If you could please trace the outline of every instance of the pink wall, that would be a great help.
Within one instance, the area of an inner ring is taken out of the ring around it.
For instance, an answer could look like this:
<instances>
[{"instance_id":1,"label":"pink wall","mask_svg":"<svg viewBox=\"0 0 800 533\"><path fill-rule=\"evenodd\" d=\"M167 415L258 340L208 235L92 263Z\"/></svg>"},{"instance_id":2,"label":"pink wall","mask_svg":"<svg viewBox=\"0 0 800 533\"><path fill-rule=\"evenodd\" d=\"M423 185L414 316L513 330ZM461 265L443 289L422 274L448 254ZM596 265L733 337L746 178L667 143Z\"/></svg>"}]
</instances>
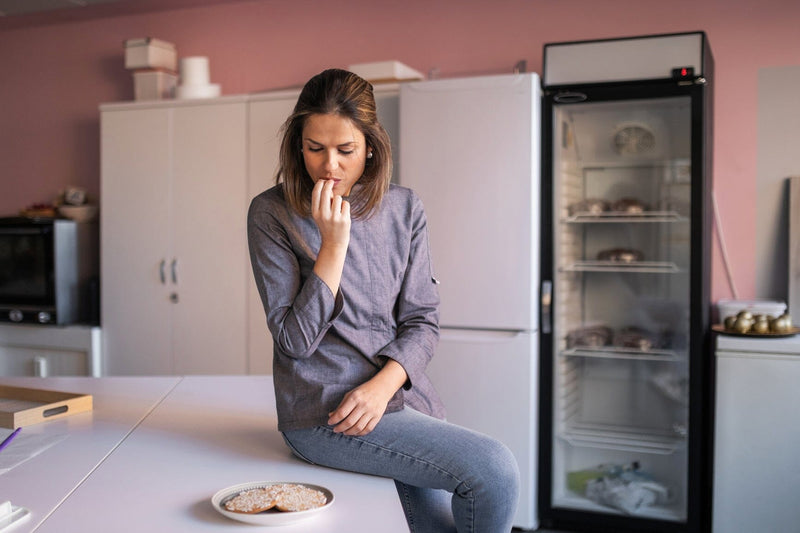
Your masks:
<instances>
[{"instance_id":1,"label":"pink wall","mask_svg":"<svg viewBox=\"0 0 800 533\"><path fill-rule=\"evenodd\" d=\"M714 184L740 297L755 297L755 275L757 72L762 67L797 64L800 59L800 40L797 36L800 4L794 0L671 0L667 2L632 0L494 0L405 0L328 2L305 0L205 0L200 7L163 10L163 5L184 6L182 0L162 0L160 10L147 12L106 11L107 16L67 22L29 24L16 27L0 24L0 199L0 214L12 214L29 203L50 201L65 185L79 185L99 193L99 103L132 99L132 78L124 68L122 42L131 37L153 36L176 43L180 56L203 55L210 57L212 83L220 83L224 94L239 94L302 84L310 76L326 67L396 58L423 72L438 68L441 76L507 72L521 59L527 60L529 70L541 72L542 45L547 42L703 30L708 35L716 61ZM715 249L712 298L731 296L719 256Z\"/></svg>"}]
</instances>

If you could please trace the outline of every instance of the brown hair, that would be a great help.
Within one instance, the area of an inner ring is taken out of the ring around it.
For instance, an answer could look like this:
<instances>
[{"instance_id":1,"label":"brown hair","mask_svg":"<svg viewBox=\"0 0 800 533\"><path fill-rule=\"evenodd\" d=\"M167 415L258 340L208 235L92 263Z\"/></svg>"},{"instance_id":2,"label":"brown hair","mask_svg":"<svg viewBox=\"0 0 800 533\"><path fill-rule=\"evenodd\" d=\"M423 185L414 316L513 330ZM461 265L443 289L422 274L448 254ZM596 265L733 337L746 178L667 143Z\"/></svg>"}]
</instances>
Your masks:
<instances>
[{"instance_id":1,"label":"brown hair","mask_svg":"<svg viewBox=\"0 0 800 533\"><path fill-rule=\"evenodd\" d=\"M277 183L283 182L284 193L289 204L296 212L304 216L310 215L310 202L313 183L305 167L302 152L302 131L308 117L319 114L334 114L349 119L363 134L373 156L367 160L364 172L351 192L349 199L354 217L368 217L380 203L389 186L392 172L392 156L389 136L378 121L372 85L357 75L341 69L328 69L313 77L303 87L293 112L282 126L282 139L279 157L279 168L276 178Z\"/></svg>"}]
</instances>

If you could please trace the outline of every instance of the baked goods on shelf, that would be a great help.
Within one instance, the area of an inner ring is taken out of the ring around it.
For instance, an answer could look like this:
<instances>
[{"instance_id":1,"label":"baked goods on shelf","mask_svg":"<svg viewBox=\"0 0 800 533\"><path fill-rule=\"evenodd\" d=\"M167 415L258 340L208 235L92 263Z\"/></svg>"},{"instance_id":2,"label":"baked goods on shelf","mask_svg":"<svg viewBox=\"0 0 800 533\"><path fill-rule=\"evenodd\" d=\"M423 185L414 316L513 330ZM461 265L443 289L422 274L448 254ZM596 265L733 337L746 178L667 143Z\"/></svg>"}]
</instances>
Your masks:
<instances>
[{"instance_id":1,"label":"baked goods on shelf","mask_svg":"<svg viewBox=\"0 0 800 533\"><path fill-rule=\"evenodd\" d=\"M615 248L611 249L603 250L597 254L597 260L602 261L607 261L625 263L630 263L644 260L644 254L639 250L628 248Z\"/></svg>"},{"instance_id":2,"label":"baked goods on shelf","mask_svg":"<svg viewBox=\"0 0 800 533\"><path fill-rule=\"evenodd\" d=\"M570 330L566 336L566 349L579 348L598 348L605 347L631 349L643 352L668 348L673 341L673 332L665 331L658 333L636 326L630 325L615 329L604 325L596 325Z\"/></svg>"},{"instance_id":3,"label":"baked goods on shelf","mask_svg":"<svg viewBox=\"0 0 800 533\"><path fill-rule=\"evenodd\" d=\"M609 345L613 336L613 331L610 327L604 326L590 326L573 330L568 333L566 337L567 348L584 347L599 347Z\"/></svg>"},{"instance_id":4,"label":"baked goods on shelf","mask_svg":"<svg viewBox=\"0 0 800 533\"><path fill-rule=\"evenodd\" d=\"M638 199L629 197L625 197L616 201L611 204L611 211L633 215L640 214L647 210L646 206Z\"/></svg>"},{"instance_id":5,"label":"baked goods on shelf","mask_svg":"<svg viewBox=\"0 0 800 533\"><path fill-rule=\"evenodd\" d=\"M587 213L591 215L599 215L609 210L609 205L607 201L595 198L588 198L572 204L568 206L568 211L571 216L581 213Z\"/></svg>"}]
</instances>

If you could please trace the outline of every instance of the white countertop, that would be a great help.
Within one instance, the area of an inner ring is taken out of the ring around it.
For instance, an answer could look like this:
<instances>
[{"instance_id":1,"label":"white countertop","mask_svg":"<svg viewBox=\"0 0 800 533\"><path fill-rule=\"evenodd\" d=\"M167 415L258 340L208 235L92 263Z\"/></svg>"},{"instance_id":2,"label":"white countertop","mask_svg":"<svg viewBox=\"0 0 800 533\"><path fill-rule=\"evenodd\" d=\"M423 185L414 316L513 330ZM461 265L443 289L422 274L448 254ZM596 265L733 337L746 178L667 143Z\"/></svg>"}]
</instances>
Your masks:
<instances>
[{"instance_id":1,"label":"white countertop","mask_svg":"<svg viewBox=\"0 0 800 533\"><path fill-rule=\"evenodd\" d=\"M41 454L0 476L0 498L29 509L32 514L12 531L60 532L191 531L240 531L251 526L233 521L216 512L209 501L212 495L222 488L251 481L296 481L321 485L331 490L336 498L330 508L304 522L269 529L270 531L303 532L340 531L373 533L379 523L381 533L408 532L393 480L350 473L310 465L292 456L276 428L277 422L271 376L184 377L32 378L0 378L1 384L94 394L94 411L25 427L22 432L65 433L67 437Z\"/></svg>"},{"instance_id":2,"label":"white countertop","mask_svg":"<svg viewBox=\"0 0 800 533\"><path fill-rule=\"evenodd\" d=\"M730 335L719 333L716 336L716 346L719 356L721 351L726 353L735 352L740 352L758 354L800 355L800 335L796 335L785 337L754 337Z\"/></svg>"}]
</instances>

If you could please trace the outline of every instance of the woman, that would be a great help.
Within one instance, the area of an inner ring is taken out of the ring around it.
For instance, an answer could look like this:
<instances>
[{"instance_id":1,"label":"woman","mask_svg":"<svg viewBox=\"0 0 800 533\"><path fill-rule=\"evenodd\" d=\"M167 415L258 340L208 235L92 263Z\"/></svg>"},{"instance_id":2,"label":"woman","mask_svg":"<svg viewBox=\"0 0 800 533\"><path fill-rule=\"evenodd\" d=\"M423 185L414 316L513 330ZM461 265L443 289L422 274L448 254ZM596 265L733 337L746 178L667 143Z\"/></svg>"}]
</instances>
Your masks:
<instances>
[{"instance_id":1,"label":"woman","mask_svg":"<svg viewBox=\"0 0 800 533\"><path fill-rule=\"evenodd\" d=\"M391 184L391 151L389 137L377 120L372 85L350 72L331 68L315 76L303 88L293 113L284 124L277 185L254 198L248 216L248 233L252 265L274 343L274 378L279 428L293 453L313 464L394 478L411 532L448 532L509 532L518 496L519 476L515 460L506 446L488 437L443 421L445 408L424 372L438 341L438 295L430 258L425 215L420 201L411 190Z\"/></svg>"}]
</instances>

